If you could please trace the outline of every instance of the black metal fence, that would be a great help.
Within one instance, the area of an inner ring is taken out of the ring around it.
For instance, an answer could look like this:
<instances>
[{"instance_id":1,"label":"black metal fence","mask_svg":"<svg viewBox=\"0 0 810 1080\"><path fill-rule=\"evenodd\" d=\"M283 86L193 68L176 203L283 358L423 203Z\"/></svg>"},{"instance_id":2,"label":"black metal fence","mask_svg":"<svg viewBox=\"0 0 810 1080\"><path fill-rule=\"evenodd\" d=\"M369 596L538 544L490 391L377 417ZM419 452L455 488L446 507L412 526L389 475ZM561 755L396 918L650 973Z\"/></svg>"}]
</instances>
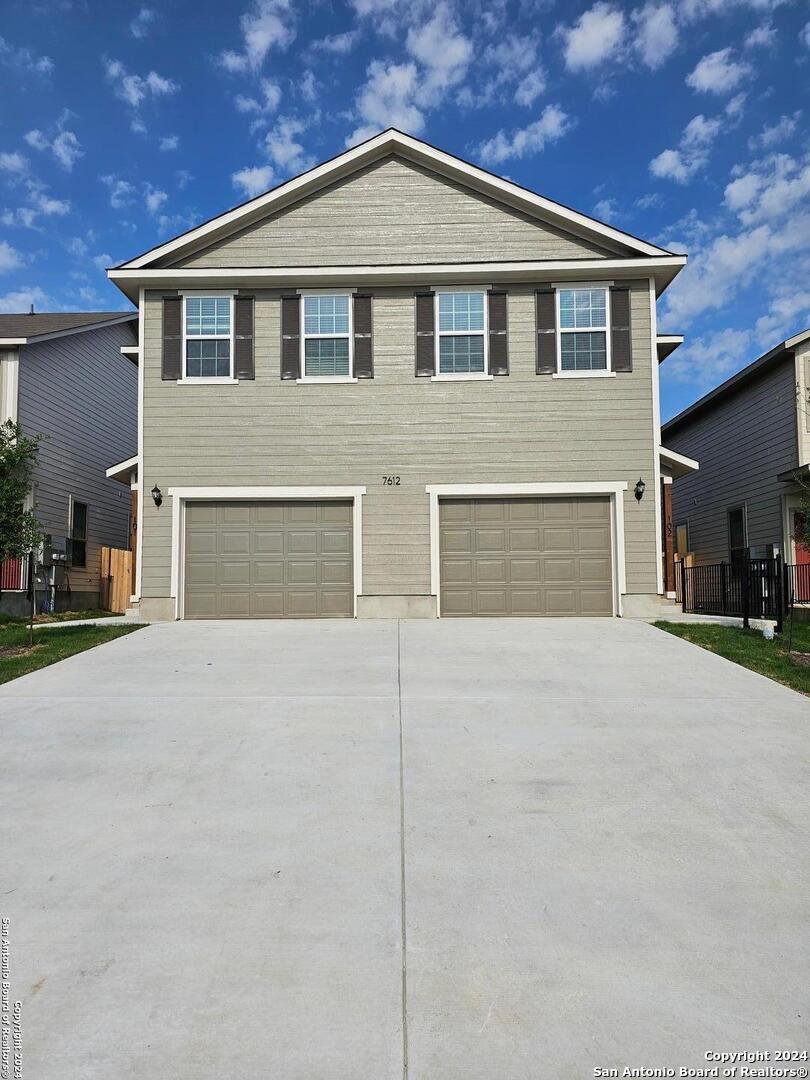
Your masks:
<instances>
[{"instance_id":1,"label":"black metal fence","mask_svg":"<svg viewBox=\"0 0 810 1080\"><path fill-rule=\"evenodd\" d=\"M718 563L687 567L682 561L676 576L676 597L684 612L709 615L741 617L746 627L751 619L773 619L780 631L786 613L795 603L810 603L810 564L784 565L780 556L773 559L740 560L732 563Z\"/></svg>"}]
</instances>

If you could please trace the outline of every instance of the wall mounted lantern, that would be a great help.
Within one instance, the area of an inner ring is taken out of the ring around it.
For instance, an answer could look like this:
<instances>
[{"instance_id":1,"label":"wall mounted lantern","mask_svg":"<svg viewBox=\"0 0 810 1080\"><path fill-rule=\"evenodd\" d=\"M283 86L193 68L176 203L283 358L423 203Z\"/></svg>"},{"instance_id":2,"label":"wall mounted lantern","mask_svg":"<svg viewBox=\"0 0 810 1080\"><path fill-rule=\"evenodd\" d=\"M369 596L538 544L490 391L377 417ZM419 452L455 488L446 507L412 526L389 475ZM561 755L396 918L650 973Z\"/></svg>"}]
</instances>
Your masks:
<instances>
[{"instance_id":1,"label":"wall mounted lantern","mask_svg":"<svg viewBox=\"0 0 810 1080\"><path fill-rule=\"evenodd\" d=\"M640 502L644 494L645 488L645 482L640 477L635 486L634 491L635 496L636 500Z\"/></svg>"},{"instance_id":2,"label":"wall mounted lantern","mask_svg":"<svg viewBox=\"0 0 810 1080\"><path fill-rule=\"evenodd\" d=\"M157 484L151 489L151 495L153 499L155 505L158 509L161 506L163 499L161 490Z\"/></svg>"}]
</instances>

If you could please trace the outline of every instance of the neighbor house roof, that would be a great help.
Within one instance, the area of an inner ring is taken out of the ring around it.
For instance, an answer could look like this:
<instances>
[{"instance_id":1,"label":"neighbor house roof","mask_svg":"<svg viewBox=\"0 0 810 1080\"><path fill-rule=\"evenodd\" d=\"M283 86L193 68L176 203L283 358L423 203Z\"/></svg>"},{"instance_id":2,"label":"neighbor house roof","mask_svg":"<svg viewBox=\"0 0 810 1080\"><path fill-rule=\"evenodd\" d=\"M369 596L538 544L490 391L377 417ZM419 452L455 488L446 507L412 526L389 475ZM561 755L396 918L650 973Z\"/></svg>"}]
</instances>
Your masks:
<instances>
[{"instance_id":1,"label":"neighbor house roof","mask_svg":"<svg viewBox=\"0 0 810 1080\"><path fill-rule=\"evenodd\" d=\"M6 314L0 314L0 345L21 345L64 335L90 331L105 325L110 325L135 320L139 317L136 311L118 312L61 312Z\"/></svg>"},{"instance_id":2,"label":"neighbor house roof","mask_svg":"<svg viewBox=\"0 0 810 1080\"><path fill-rule=\"evenodd\" d=\"M778 364L798 345L810 339L810 328L784 340L727 380L662 425L661 432L663 438L673 433L687 422L712 409L752 380Z\"/></svg>"},{"instance_id":3,"label":"neighbor house roof","mask_svg":"<svg viewBox=\"0 0 810 1080\"><path fill-rule=\"evenodd\" d=\"M175 270L164 265L169 257L174 262L191 252L219 241L393 153L537 219L601 245L617 254L597 261L606 273L625 267L646 276L655 275L660 292L685 264L687 259L545 197L395 129L388 129L261 195L231 209L107 272L109 277L129 296L136 295L139 287L168 281L174 275L215 284L220 277L252 284L289 279L292 267ZM365 281L394 279L423 272L440 281L443 269L459 281L459 267L385 265L370 267L295 267L294 277L317 284L329 270L329 279L338 279L342 270ZM579 263L583 272L593 271L592 260L559 260L555 263L543 261L503 265L504 274L530 275L539 267L556 273L569 271L569 263ZM462 267L467 274L485 273L490 263Z\"/></svg>"}]
</instances>

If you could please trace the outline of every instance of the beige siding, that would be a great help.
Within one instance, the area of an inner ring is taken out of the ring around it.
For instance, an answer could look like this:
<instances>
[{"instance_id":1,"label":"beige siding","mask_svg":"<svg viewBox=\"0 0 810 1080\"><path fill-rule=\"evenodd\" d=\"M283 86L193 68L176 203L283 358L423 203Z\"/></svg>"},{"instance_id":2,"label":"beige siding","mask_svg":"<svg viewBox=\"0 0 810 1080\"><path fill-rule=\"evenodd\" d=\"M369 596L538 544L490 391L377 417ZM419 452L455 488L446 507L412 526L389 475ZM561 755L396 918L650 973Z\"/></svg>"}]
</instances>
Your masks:
<instances>
[{"instance_id":1,"label":"beige siding","mask_svg":"<svg viewBox=\"0 0 810 1080\"><path fill-rule=\"evenodd\" d=\"M626 481L625 518L628 592L655 593L654 448L649 288L646 281L634 283L632 295L634 372L612 378L567 380L535 375L534 287L511 287L508 297L510 376L487 381L435 382L414 377L414 301L412 289L380 290L374 296L375 379L354 384L306 385L280 381L280 305L277 296L259 293L256 303L256 379L235 385L193 386L160 381L161 308L159 297L147 298L145 318L144 486L147 491L157 482L163 490L175 485L367 485L363 508L363 592L370 595L430 593L428 483ZM147 498L144 509L143 596L166 597L170 593L171 510L168 500L158 511ZM650 494L637 505L631 490L640 475ZM383 486L384 474L401 476L400 487Z\"/></svg>"},{"instance_id":2,"label":"beige siding","mask_svg":"<svg viewBox=\"0 0 810 1080\"><path fill-rule=\"evenodd\" d=\"M272 266L349 265L560 259L605 256L608 250L540 223L534 219L398 158L387 158L229 238L171 265L194 268Z\"/></svg>"},{"instance_id":3,"label":"beige siding","mask_svg":"<svg viewBox=\"0 0 810 1080\"><path fill-rule=\"evenodd\" d=\"M27 434L43 434L34 477L35 511L46 532L51 533L57 546L63 547L68 530L70 495L88 504L87 568L69 570L72 591L98 591L100 546L128 547L130 491L105 476L105 469L137 452L137 367L120 353L120 345L133 345L133 324L121 324L21 347L19 397L19 422Z\"/></svg>"}]
</instances>

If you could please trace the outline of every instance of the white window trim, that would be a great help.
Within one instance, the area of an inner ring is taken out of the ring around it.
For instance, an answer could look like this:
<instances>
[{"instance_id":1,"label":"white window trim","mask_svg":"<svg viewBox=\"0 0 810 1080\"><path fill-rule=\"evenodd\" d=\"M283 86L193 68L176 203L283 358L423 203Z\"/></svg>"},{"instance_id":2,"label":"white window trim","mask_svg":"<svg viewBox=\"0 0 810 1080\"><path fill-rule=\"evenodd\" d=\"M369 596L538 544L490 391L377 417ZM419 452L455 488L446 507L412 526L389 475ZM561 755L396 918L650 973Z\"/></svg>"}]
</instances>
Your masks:
<instances>
[{"instance_id":1,"label":"white window trim","mask_svg":"<svg viewBox=\"0 0 810 1080\"><path fill-rule=\"evenodd\" d=\"M178 385L207 385L236 384L239 380L234 377L234 344L235 290L200 290L192 292L181 292L182 302L182 377L176 381ZM200 376L187 376L187 340L226 340L226 334L195 335L187 336L187 299L221 298L229 300L229 333L227 337L229 344L229 375L220 377Z\"/></svg>"},{"instance_id":2,"label":"white window trim","mask_svg":"<svg viewBox=\"0 0 810 1080\"><path fill-rule=\"evenodd\" d=\"M439 484L427 485L425 490L429 498L430 544L430 569L431 593L436 596L437 614L441 616L439 500L443 498L526 496L548 496L609 495L611 503L611 536L614 616L622 616L622 597L626 590L626 565L624 515L624 500L628 487L628 482L559 482L480 484Z\"/></svg>"},{"instance_id":3,"label":"white window trim","mask_svg":"<svg viewBox=\"0 0 810 1080\"><path fill-rule=\"evenodd\" d=\"M434 295L434 373L430 381L477 381L493 379L489 372L489 320L488 287L456 285L454 286L441 286L436 289ZM457 330L441 332L439 320L439 299L441 295L451 293L482 293L484 298L484 325L482 331ZM484 355L484 372L465 372L440 373L440 337L461 336L475 336L479 334L483 335Z\"/></svg>"},{"instance_id":4,"label":"white window trim","mask_svg":"<svg viewBox=\"0 0 810 1080\"><path fill-rule=\"evenodd\" d=\"M557 372L551 377L556 378L596 378L615 377L612 367L611 341L610 304L609 286L604 283L588 283L573 282L555 284L555 303L557 362ZM561 327L560 292L564 290L595 289L603 289L605 293L605 327L565 328ZM592 332L602 332L603 328L606 336L606 369L567 371L562 369L562 334L570 334Z\"/></svg>"},{"instance_id":5,"label":"white window trim","mask_svg":"<svg viewBox=\"0 0 810 1080\"><path fill-rule=\"evenodd\" d=\"M352 375L354 368L354 338L353 295L356 290L334 289L314 289L310 290L299 290L300 354L300 376L295 382L300 383L351 383L359 381ZM305 304L304 299L308 296L344 296L348 298L348 333L327 333L307 334L305 330ZM319 376L307 375L305 349L307 339L331 339L344 337L348 338L349 374L344 376Z\"/></svg>"},{"instance_id":6,"label":"white window trim","mask_svg":"<svg viewBox=\"0 0 810 1080\"><path fill-rule=\"evenodd\" d=\"M171 582L171 595L175 600L175 619L184 619L184 563L186 506L189 501L199 500L210 501L242 500L251 501L298 500L351 500L353 504L353 616L357 617L357 598L362 592L362 498L366 491L366 486L327 486L213 487L208 486L188 487L168 487L167 495L172 501Z\"/></svg>"}]
</instances>

